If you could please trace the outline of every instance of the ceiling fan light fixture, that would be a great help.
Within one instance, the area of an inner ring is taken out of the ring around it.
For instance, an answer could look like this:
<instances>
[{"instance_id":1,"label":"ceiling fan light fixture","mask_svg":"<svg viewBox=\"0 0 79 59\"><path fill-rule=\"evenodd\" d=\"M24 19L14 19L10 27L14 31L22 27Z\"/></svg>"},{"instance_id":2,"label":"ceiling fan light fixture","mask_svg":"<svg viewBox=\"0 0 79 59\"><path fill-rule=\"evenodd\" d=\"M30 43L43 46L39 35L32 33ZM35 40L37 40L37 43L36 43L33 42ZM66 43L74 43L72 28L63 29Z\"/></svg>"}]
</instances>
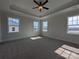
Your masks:
<instances>
[{"instance_id":1,"label":"ceiling fan light fixture","mask_svg":"<svg viewBox=\"0 0 79 59\"><path fill-rule=\"evenodd\" d=\"M39 6L38 9L40 12L44 9L43 8L42 6Z\"/></svg>"}]
</instances>

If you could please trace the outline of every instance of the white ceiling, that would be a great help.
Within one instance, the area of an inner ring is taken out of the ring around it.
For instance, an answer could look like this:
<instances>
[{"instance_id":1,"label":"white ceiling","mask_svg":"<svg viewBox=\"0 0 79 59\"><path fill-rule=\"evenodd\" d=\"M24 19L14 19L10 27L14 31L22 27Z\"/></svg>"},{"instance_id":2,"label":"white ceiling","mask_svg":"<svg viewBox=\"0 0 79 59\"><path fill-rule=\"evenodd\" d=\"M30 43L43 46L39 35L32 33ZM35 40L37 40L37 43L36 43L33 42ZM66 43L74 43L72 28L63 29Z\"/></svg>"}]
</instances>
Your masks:
<instances>
[{"instance_id":1,"label":"white ceiling","mask_svg":"<svg viewBox=\"0 0 79 59\"><path fill-rule=\"evenodd\" d=\"M78 1L78 0L76 0L74 1L74 0L48 0L48 3L45 6L49 8L51 8L49 10L44 10L42 12L39 12L37 9L32 9L33 6L36 6L36 4L33 2L33 0L0 0L0 9L3 9L3 10L9 10L12 11L10 8L10 6L13 6L13 5L15 6L18 7L18 10L20 8L20 10L23 10L26 13L31 15L34 15L34 16L45 16L48 15L54 12L54 11L57 11L63 9L62 7L64 7L65 6L67 8L68 6L70 7L71 6L73 5L73 3L75 3L75 1ZM72 3L70 4L70 3ZM72 1L73 1L73 2ZM76 3L77 3L77 2ZM72 4L72 5L71 4ZM61 9L60 8L61 8Z\"/></svg>"}]
</instances>

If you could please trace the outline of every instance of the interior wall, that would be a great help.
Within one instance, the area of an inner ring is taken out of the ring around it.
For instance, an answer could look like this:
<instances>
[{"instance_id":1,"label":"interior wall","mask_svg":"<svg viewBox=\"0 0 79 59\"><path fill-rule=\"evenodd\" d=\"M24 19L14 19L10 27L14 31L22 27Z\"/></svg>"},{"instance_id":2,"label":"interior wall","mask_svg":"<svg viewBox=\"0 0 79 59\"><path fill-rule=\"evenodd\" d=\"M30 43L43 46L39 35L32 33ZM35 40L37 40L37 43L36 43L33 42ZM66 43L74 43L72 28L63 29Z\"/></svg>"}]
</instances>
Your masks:
<instances>
[{"instance_id":1,"label":"interior wall","mask_svg":"<svg viewBox=\"0 0 79 59\"><path fill-rule=\"evenodd\" d=\"M79 10L72 10L74 11L65 12L54 15L53 14L51 15L47 18L48 22L48 32L43 32L43 34L42 32L43 36L47 36L51 38L55 38L61 40L70 42L74 43L79 44L79 35L71 34L67 34L67 18L70 16L79 15Z\"/></svg>"},{"instance_id":2,"label":"interior wall","mask_svg":"<svg viewBox=\"0 0 79 59\"><path fill-rule=\"evenodd\" d=\"M0 14L0 43L1 41L1 12Z\"/></svg>"},{"instance_id":3,"label":"interior wall","mask_svg":"<svg viewBox=\"0 0 79 59\"><path fill-rule=\"evenodd\" d=\"M33 21L32 17L28 17L27 15L25 16L21 16L14 14L16 13L6 12L2 12L1 26L2 30L2 41L8 41L17 39L26 38L32 36L37 36L38 34L38 32L34 32L33 27ZM20 21L20 31L17 33L8 33L8 17L14 17L14 18L18 17Z\"/></svg>"}]
</instances>

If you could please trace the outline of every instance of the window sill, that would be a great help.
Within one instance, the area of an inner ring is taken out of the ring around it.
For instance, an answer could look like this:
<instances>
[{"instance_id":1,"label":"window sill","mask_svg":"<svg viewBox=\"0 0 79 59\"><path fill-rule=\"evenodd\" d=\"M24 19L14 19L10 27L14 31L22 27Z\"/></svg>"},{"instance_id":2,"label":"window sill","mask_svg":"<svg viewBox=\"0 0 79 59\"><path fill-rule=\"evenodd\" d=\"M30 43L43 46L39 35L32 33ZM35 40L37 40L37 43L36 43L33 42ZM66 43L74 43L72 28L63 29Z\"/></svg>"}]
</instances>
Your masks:
<instances>
[{"instance_id":1,"label":"window sill","mask_svg":"<svg viewBox=\"0 0 79 59\"><path fill-rule=\"evenodd\" d=\"M79 35L79 31L69 31L66 33L71 34Z\"/></svg>"}]
</instances>

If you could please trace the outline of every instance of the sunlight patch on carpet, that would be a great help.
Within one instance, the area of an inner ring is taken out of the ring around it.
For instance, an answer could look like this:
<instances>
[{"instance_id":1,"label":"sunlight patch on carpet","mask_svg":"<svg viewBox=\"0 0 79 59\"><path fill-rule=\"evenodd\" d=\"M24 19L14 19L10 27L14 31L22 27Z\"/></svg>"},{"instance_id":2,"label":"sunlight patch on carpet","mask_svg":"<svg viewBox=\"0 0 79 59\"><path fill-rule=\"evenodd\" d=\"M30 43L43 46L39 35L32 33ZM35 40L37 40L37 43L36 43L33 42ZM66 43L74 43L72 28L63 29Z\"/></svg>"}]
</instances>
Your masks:
<instances>
[{"instance_id":1,"label":"sunlight patch on carpet","mask_svg":"<svg viewBox=\"0 0 79 59\"><path fill-rule=\"evenodd\" d=\"M55 49L55 53L67 59L79 59L79 49L74 47L72 47L68 45L63 45L60 47L56 50Z\"/></svg>"},{"instance_id":2,"label":"sunlight patch on carpet","mask_svg":"<svg viewBox=\"0 0 79 59\"><path fill-rule=\"evenodd\" d=\"M41 39L43 37L37 36L39 37L32 37L29 39L34 40Z\"/></svg>"}]
</instances>

